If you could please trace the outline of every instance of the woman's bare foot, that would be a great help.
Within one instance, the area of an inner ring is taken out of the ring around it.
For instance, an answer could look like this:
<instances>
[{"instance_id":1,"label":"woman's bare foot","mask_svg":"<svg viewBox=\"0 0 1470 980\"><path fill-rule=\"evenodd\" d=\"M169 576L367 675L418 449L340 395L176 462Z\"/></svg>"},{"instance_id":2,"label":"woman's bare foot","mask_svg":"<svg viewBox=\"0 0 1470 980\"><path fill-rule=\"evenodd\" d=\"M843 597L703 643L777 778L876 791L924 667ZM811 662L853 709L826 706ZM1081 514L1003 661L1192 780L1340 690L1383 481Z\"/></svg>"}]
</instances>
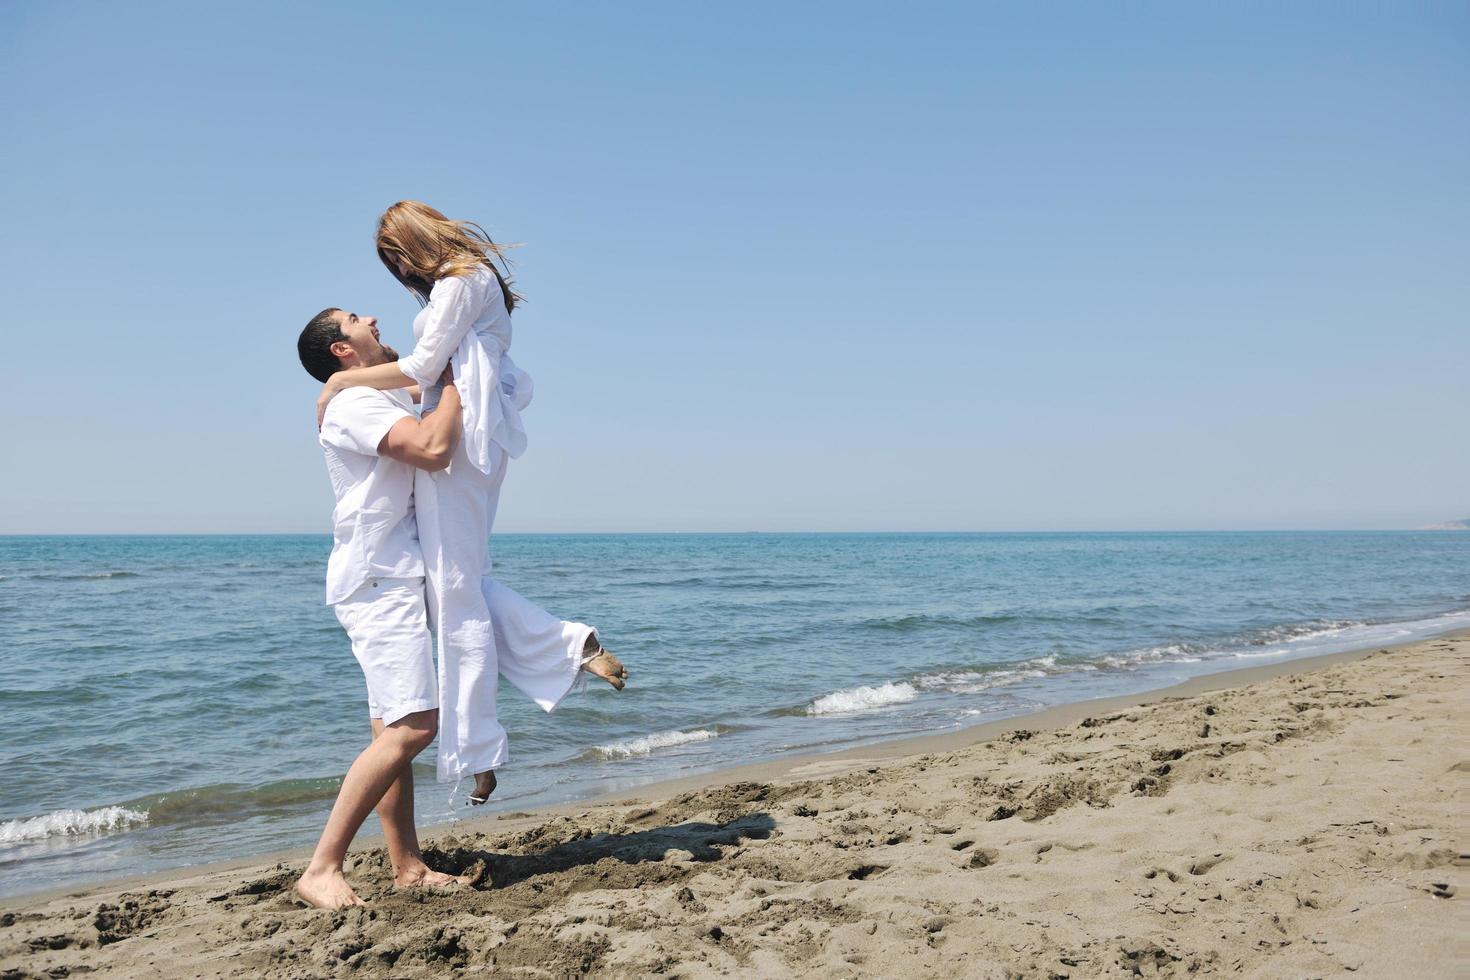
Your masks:
<instances>
[{"instance_id":1,"label":"woman's bare foot","mask_svg":"<svg viewBox=\"0 0 1470 980\"><path fill-rule=\"evenodd\" d=\"M403 868L395 874L394 886L399 888L412 887L474 887L484 879L488 867L483 860L477 860L464 874L457 876L432 870L420 862L416 866Z\"/></svg>"},{"instance_id":2,"label":"woman's bare foot","mask_svg":"<svg viewBox=\"0 0 1470 980\"><path fill-rule=\"evenodd\" d=\"M628 675L626 668L616 656L602 646L594 633L589 635L584 646L582 669L605 680L616 690L622 691Z\"/></svg>"},{"instance_id":3,"label":"woman's bare foot","mask_svg":"<svg viewBox=\"0 0 1470 980\"><path fill-rule=\"evenodd\" d=\"M340 868L324 872L313 872L309 867L298 880L295 886L297 893L302 900L313 907L327 909L337 909L354 906L365 906L367 903L358 897L346 880Z\"/></svg>"},{"instance_id":4,"label":"woman's bare foot","mask_svg":"<svg viewBox=\"0 0 1470 980\"><path fill-rule=\"evenodd\" d=\"M469 798L469 804L473 806L484 805L497 786L497 779L493 770L474 774L475 789Z\"/></svg>"}]
</instances>

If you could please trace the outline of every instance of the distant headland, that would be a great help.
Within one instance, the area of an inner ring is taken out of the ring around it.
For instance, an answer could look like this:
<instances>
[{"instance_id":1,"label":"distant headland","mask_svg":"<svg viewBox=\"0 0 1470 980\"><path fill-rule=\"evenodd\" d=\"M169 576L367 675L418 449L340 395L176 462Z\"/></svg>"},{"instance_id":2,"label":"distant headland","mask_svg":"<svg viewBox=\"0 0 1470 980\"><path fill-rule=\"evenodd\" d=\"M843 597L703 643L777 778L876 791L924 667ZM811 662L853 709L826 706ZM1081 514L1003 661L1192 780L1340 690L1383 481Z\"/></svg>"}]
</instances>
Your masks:
<instances>
[{"instance_id":1,"label":"distant headland","mask_svg":"<svg viewBox=\"0 0 1470 980\"><path fill-rule=\"evenodd\" d=\"M1470 518L1460 520L1454 520L1423 526L1420 530L1470 530Z\"/></svg>"}]
</instances>

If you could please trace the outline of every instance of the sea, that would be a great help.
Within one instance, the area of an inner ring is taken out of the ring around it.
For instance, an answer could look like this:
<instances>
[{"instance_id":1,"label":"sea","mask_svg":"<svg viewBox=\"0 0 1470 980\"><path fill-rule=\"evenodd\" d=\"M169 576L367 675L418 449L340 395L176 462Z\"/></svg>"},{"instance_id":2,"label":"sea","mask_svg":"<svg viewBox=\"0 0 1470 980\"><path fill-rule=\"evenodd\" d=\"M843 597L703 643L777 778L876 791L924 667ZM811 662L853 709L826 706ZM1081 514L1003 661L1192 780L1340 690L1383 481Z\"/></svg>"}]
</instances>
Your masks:
<instances>
[{"instance_id":1,"label":"sea","mask_svg":"<svg viewBox=\"0 0 1470 980\"><path fill-rule=\"evenodd\" d=\"M622 694L594 683L547 716L506 683L498 707L510 734L511 758L491 804L470 811L465 787L435 783L431 751L415 764L419 823L440 826L474 816L570 801L739 764L956 729L1068 702L1139 691L1218 671L1417 639L1470 625L1470 532L1290 533L772 534L497 535L491 543L497 578L561 616L594 624L632 673ZM0 898L312 844L322 827L344 771L369 738L365 686L342 629L322 600L328 536L0 536Z\"/></svg>"}]
</instances>

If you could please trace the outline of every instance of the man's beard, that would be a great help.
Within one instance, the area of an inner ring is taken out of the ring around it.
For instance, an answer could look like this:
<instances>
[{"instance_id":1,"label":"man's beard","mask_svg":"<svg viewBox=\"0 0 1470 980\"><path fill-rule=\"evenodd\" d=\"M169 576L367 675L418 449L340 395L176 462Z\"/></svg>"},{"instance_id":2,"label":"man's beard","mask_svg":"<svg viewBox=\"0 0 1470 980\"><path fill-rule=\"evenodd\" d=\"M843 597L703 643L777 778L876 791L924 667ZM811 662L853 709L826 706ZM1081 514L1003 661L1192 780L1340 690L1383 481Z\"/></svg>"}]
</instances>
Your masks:
<instances>
[{"instance_id":1,"label":"man's beard","mask_svg":"<svg viewBox=\"0 0 1470 980\"><path fill-rule=\"evenodd\" d=\"M383 357L379 363L390 363L398 361L400 356L396 350L386 345L380 345Z\"/></svg>"}]
</instances>

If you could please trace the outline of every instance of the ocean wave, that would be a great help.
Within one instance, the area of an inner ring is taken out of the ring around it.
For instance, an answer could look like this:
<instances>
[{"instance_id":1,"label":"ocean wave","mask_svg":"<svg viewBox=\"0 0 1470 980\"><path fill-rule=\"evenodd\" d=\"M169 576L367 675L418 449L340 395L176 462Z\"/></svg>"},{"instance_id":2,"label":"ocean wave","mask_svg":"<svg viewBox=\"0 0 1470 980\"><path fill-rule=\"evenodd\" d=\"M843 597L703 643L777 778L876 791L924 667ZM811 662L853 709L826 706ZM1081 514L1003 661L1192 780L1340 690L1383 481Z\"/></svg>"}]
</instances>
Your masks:
<instances>
[{"instance_id":1,"label":"ocean wave","mask_svg":"<svg viewBox=\"0 0 1470 980\"><path fill-rule=\"evenodd\" d=\"M1098 657L1098 662L1105 666L1118 669L1127 669L1162 663L1194 663L1204 659L1204 655L1211 652L1219 652L1220 647L1202 643L1181 642L1154 646Z\"/></svg>"},{"instance_id":2,"label":"ocean wave","mask_svg":"<svg viewBox=\"0 0 1470 980\"><path fill-rule=\"evenodd\" d=\"M1236 658L1259 658L1315 652L1322 652L1381 644L1398 644L1448 630L1470 626L1470 610L1461 609L1422 619L1374 622L1317 620L1309 623L1257 631L1248 642L1235 645L1224 652Z\"/></svg>"},{"instance_id":3,"label":"ocean wave","mask_svg":"<svg viewBox=\"0 0 1470 980\"><path fill-rule=\"evenodd\" d=\"M71 837L94 836L133 828L149 823L149 813L145 810L136 810L121 806L107 806L95 810L65 809L35 817L0 822L0 846L31 842L57 837Z\"/></svg>"},{"instance_id":4,"label":"ocean wave","mask_svg":"<svg viewBox=\"0 0 1470 980\"><path fill-rule=\"evenodd\" d=\"M142 577L141 573L123 570L102 572L61 574L55 573L38 573L28 577L34 580L43 581L78 581L137 578Z\"/></svg>"},{"instance_id":5,"label":"ocean wave","mask_svg":"<svg viewBox=\"0 0 1470 980\"><path fill-rule=\"evenodd\" d=\"M1360 621L1319 619L1305 622L1287 623L1246 631L1211 642L1183 641L1146 647L1098 658L1099 662L1107 666L1124 669L1161 663L1194 663L1205 659L1226 656L1268 656L1278 651L1258 651L1262 647L1272 647L1284 644L1298 645L1369 627L1369 623Z\"/></svg>"},{"instance_id":6,"label":"ocean wave","mask_svg":"<svg viewBox=\"0 0 1470 980\"><path fill-rule=\"evenodd\" d=\"M40 689L0 689L0 706L8 706L72 708L82 704L105 701L109 698L106 693L90 686L77 685Z\"/></svg>"},{"instance_id":7,"label":"ocean wave","mask_svg":"<svg viewBox=\"0 0 1470 980\"><path fill-rule=\"evenodd\" d=\"M724 590L751 590L787 592L792 590L826 588L831 587L836 583L823 580L779 579L766 576L710 575L663 579L640 579L617 583L621 588L677 588L710 586Z\"/></svg>"},{"instance_id":8,"label":"ocean wave","mask_svg":"<svg viewBox=\"0 0 1470 980\"><path fill-rule=\"evenodd\" d=\"M889 682L879 686L867 686L841 690L817 698L807 706L804 713L813 716L859 712L911 701L918 697L918 690L911 684L904 682Z\"/></svg>"},{"instance_id":9,"label":"ocean wave","mask_svg":"<svg viewBox=\"0 0 1470 980\"><path fill-rule=\"evenodd\" d=\"M981 669L966 669L942 671L921 675L913 679L912 683L921 690L958 694L974 694L1031 679L1036 679L1062 673L1096 670L1096 666L1083 662L1059 664L1056 653L1015 663L1003 663Z\"/></svg>"},{"instance_id":10,"label":"ocean wave","mask_svg":"<svg viewBox=\"0 0 1470 980\"><path fill-rule=\"evenodd\" d=\"M1374 624L1359 621L1323 619L1274 625L1207 640L1181 640L1103 654L1071 655L1052 653L1020 661L961 665L926 672L880 685L838 691L799 707L785 707L767 713L775 715L832 715L859 712L910 702L921 694L1001 696L999 688L1054 677L1101 671L1133 671L1174 664L1183 665L1234 658L1276 657L1311 653L1317 643L1329 648L1366 643L1397 642L1438 629L1448 629L1470 616L1468 609L1424 620ZM887 620L869 620L869 624L886 623L892 626L935 621L934 617L913 616Z\"/></svg>"},{"instance_id":11,"label":"ocean wave","mask_svg":"<svg viewBox=\"0 0 1470 980\"><path fill-rule=\"evenodd\" d=\"M887 631L904 633L934 628L971 628L1022 621L1031 617L1007 614L960 616L919 614L867 619L856 624L858 628L876 631Z\"/></svg>"},{"instance_id":12,"label":"ocean wave","mask_svg":"<svg viewBox=\"0 0 1470 980\"><path fill-rule=\"evenodd\" d=\"M129 801L125 806L147 811L152 825L177 824L194 825L233 821L245 817L282 815L298 812L304 806L335 798L341 783L341 777L323 777L280 781L256 786L221 784L169 792Z\"/></svg>"},{"instance_id":13,"label":"ocean wave","mask_svg":"<svg viewBox=\"0 0 1470 980\"><path fill-rule=\"evenodd\" d=\"M1362 621L1339 620L1316 620L1306 623L1286 624L1265 628L1247 636L1246 642L1253 646L1262 646L1285 642L1298 642L1341 632L1346 630L1370 625Z\"/></svg>"},{"instance_id":14,"label":"ocean wave","mask_svg":"<svg viewBox=\"0 0 1470 980\"><path fill-rule=\"evenodd\" d=\"M714 739L720 734L716 731L707 728L690 731L672 730L606 744L593 746L588 752L594 757L605 759L622 759L638 756L646 756L659 749Z\"/></svg>"},{"instance_id":15,"label":"ocean wave","mask_svg":"<svg viewBox=\"0 0 1470 980\"><path fill-rule=\"evenodd\" d=\"M1362 621L1318 619L1304 622L1279 624L1245 631L1213 641L1183 641L1152 646L1099 657L1098 662L1107 667L1127 669L1165 663L1192 663L1225 657L1246 658L1275 656L1291 652L1298 647L1333 638L1377 642L1401 630L1412 633L1433 620L1378 623Z\"/></svg>"},{"instance_id":16,"label":"ocean wave","mask_svg":"<svg viewBox=\"0 0 1470 980\"><path fill-rule=\"evenodd\" d=\"M923 614L918 613L865 619L854 624L856 628L878 632L914 633L937 629L946 630L974 630L1011 624L1024 624L1031 626L1045 624L1058 624L1071 629L1113 623L1115 607L1099 607L1086 611L1062 614L1038 611L1004 612L971 615Z\"/></svg>"}]
</instances>

